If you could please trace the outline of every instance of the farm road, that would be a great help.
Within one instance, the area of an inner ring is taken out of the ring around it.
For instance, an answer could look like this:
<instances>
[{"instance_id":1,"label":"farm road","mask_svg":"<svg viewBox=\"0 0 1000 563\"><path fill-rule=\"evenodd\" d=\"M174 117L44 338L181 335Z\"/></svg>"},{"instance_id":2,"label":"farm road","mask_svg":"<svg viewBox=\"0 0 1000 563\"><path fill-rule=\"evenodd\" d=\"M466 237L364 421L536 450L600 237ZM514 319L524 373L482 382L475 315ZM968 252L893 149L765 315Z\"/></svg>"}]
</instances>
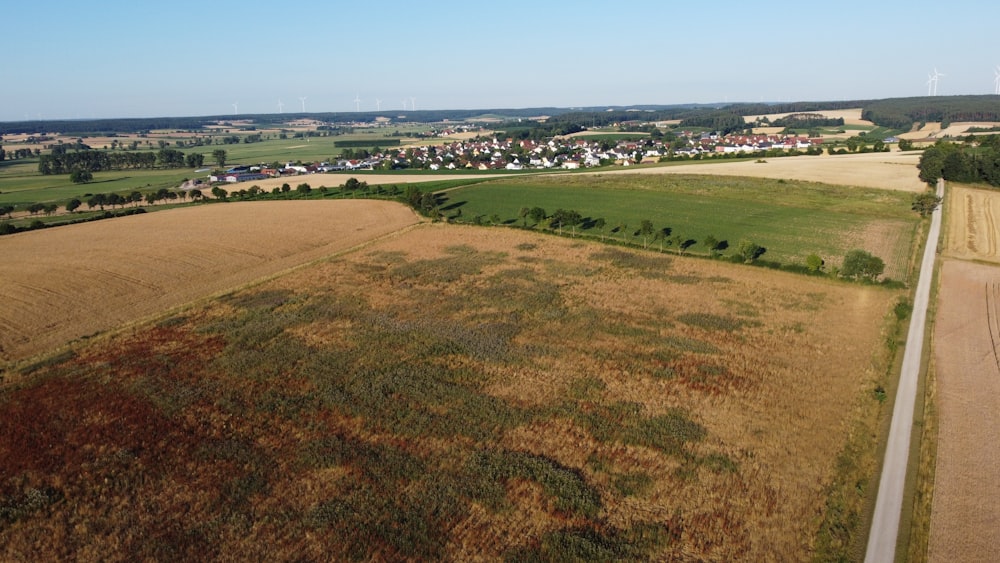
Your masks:
<instances>
[{"instance_id":1,"label":"farm road","mask_svg":"<svg viewBox=\"0 0 1000 563\"><path fill-rule=\"evenodd\" d=\"M941 207L933 212L926 246L915 293L911 318L889 434L865 558L866 563L882 563L894 561L905 485L918 380L921 364L927 311L939 236L941 228ZM940 179L937 186L937 196L943 197L944 182Z\"/></svg>"}]
</instances>

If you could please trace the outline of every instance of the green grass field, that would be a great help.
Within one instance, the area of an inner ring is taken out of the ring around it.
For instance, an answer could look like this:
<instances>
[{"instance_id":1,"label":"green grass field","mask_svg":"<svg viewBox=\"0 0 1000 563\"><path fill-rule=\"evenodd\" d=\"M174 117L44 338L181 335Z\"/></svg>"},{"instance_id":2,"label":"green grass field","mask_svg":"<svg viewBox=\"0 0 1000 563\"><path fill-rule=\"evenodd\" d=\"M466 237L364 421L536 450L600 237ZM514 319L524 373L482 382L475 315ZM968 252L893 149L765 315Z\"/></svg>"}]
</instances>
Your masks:
<instances>
[{"instance_id":1,"label":"green grass field","mask_svg":"<svg viewBox=\"0 0 1000 563\"><path fill-rule=\"evenodd\" d=\"M128 193L134 190L145 192L166 188L170 189L178 187L185 179L207 176L207 173L195 173L193 169L135 170L100 172L94 174L94 181L84 184L75 184L70 181L68 175L57 175L43 176L37 172L37 159L32 159L27 161L0 167L0 205L14 205L20 209L32 203L56 203L60 205L73 198L83 199L85 194L108 193Z\"/></svg>"},{"instance_id":2,"label":"green grass field","mask_svg":"<svg viewBox=\"0 0 1000 563\"><path fill-rule=\"evenodd\" d=\"M899 246L906 246L882 257L888 263L907 259L917 218L910 210L910 195L882 190L869 190L804 182L762 179L697 176L576 175L548 178L503 179L445 192L441 208L446 216L453 217L461 210L458 220L473 221L477 216L486 221L495 214L506 224L531 226L533 221L519 217L521 207L542 207L551 215L557 208L577 210L585 219L579 232L592 237L605 237L643 245L643 237L637 234L641 221L650 220L657 231L669 227L671 234L698 241L689 250L698 253L708 252L701 242L710 235L735 249L741 239L749 239L767 248L761 260L800 265L808 254L815 253L834 264L857 243L848 234L863 232L873 223L889 222L893 229L902 229ZM603 231L593 226L593 220L604 218L606 225ZM661 248L661 241L649 241L650 248Z\"/></svg>"}]
</instances>

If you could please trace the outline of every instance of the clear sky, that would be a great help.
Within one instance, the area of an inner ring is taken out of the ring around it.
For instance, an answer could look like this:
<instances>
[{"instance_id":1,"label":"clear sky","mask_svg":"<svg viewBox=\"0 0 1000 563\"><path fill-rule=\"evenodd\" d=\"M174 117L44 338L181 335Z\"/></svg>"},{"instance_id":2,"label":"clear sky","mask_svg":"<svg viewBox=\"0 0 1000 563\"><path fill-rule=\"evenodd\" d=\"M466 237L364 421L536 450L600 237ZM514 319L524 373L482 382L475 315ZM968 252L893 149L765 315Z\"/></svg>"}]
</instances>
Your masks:
<instances>
[{"instance_id":1,"label":"clear sky","mask_svg":"<svg viewBox=\"0 0 1000 563\"><path fill-rule=\"evenodd\" d=\"M239 113L277 113L280 99L286 112L301 111L304 96L306 111L354 111L357 97L362 111L381 110L426 109L514 108L761 101L841 100L926 95L928 73L939 70L938 95L994 93L994 70L1000 63L1000 3L994 0L906 1L879 0L670 2L665 0L596 1L584 0L425 1L133 0L11 0L0 7L4 32L0 39L0 120L211 115Z\"/></svg>"}]
</instances>

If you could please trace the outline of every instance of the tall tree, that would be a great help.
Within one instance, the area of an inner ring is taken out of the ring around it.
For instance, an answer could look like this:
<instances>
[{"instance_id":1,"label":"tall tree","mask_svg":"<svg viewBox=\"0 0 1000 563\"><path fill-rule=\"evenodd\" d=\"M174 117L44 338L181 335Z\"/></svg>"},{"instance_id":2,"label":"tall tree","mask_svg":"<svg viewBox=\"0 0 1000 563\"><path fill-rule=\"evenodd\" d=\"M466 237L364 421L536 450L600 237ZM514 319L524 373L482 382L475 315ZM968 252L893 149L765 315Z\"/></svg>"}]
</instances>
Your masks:
<instances>
[{"instance_id":1,"label":"tall tree","mask_svg":"<svg viewBox=\"0 0 1000 563\"><path fill-rule=\"evenodd\" d=\"M227 152L223 149L215 149L212 153L213 157L220 168L225 166L225 164L227 157Z\"/></svg>"},{"instance_id":2,"label":"tall tree","mask_svg":"<svg viewBox=\"0 0 1000 563\"><path fill-rule=\"evenodd\" d=\"M649 240L655 233L655 229L651 220L645 219L640 222L639 232L643 239L643 247L648 249L648 244Z\"/></svg>"},{"instance_id":3,"label":"tall tree","mask_svg":"<svg viewBox=\"0 0 1000 563\"><path fill-rule=\"evenodd\" d=\"M533 207L529 212L529 216L532 220L536 226L542 221L546 219L548 215L544 209L540 207Z\"/></svg>"},{"instance_id":4,"label":"tall tree","mask_svg":"<svg viewBox=\"0 0 1000 563\"><path fill-rule=\"evenodd\" d=\"M870 281L875 281L884 271L884 262L879 258L864 250L857 249L849 251L845 256L840 271L840 276L852 279L862 279Z\"/></svg>"}]
</instances>

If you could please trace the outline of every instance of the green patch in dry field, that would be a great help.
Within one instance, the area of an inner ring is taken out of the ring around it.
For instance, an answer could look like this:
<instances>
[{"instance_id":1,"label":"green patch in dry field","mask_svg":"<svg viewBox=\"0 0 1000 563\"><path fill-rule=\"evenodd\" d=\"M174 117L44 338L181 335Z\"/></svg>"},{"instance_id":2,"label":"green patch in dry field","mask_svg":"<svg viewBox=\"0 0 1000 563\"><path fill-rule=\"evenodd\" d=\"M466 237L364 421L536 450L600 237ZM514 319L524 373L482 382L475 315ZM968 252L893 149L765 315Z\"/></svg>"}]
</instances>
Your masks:
<instances>
[{"instance_id":1,"label":"green patch in dry field","mask_svg":"<svg viewBox=\"0 0 1000 563\"><path fill-rule=\"evenodd\" d=\"M878 328L896 293L720 263L628 251L516 231L429 226L343 257L296 272L51 362L0 393L0 552L4 559L106 557L129 559L419 559L606 560L610 559L799 560L815 555L813 548L855 410L871 408L867 384L877 371ZM809 294L808 307L788 296ZM863 533L847 521L847 536Z\"/></svg>"}]
</instances>

